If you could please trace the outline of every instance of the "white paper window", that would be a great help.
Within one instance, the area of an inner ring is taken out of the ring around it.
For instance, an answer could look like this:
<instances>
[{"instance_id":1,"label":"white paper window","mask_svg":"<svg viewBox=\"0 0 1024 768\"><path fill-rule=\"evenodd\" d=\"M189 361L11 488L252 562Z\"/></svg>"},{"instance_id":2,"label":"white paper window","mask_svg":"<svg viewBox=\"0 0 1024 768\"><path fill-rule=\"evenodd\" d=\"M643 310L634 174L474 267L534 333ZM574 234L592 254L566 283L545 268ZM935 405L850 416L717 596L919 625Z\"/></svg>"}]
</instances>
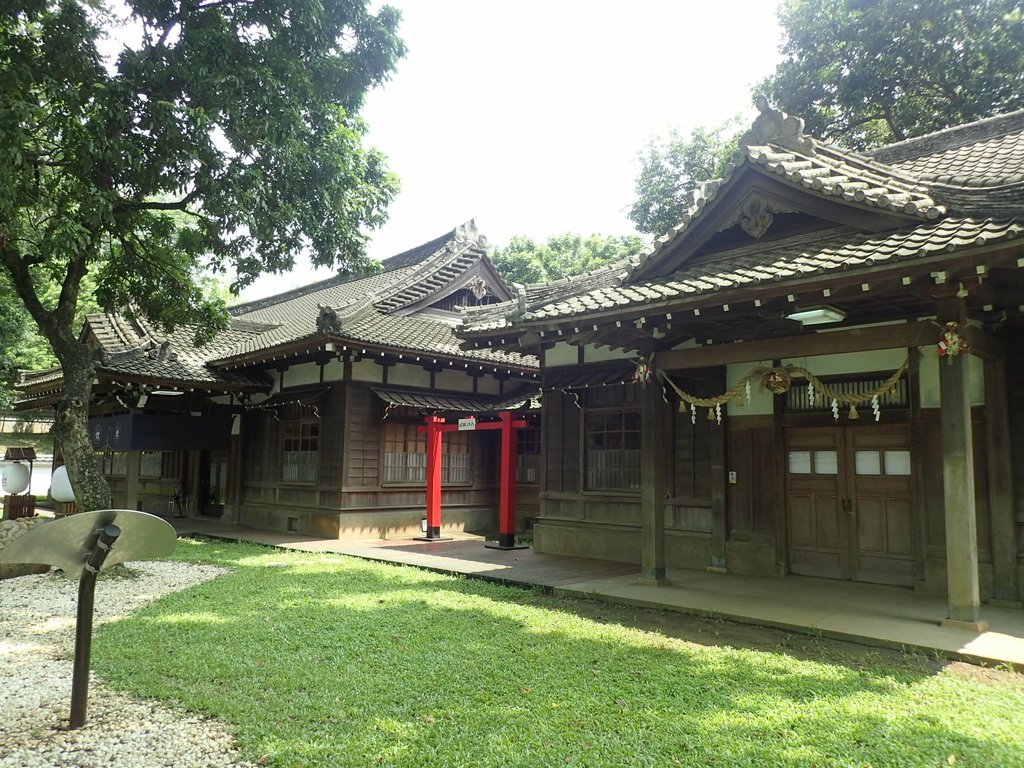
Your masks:
<instances>
[{"instance_id":1,"label":"white paper window","mask_svg":"<svg viewBox=\"0 0 1024 768\"><path fill-rule=\"evenodd\" d=\"M879 451L856 451L855 456L855 470L857 475L881 475L881 455Z\"/></svg>"},{"instance_id":2,"label":"white paper window","mask_svg":"<svg viewBox=\"0 0 1024 768\"><path fill-rule=\"evenodd\" d=\"M794 474L811 474L811 451L790 451L788 458L789 473Z\"/></svg>"},{"instance_id":3,"label":"white paper window","mask_svg":"<svg viewBox=\"0 0 1024 768\"><path fill-rule=\"evenodd\" d=\"M836 475L838 472L838 456L836 451L814 451L814 469L816 474L829 475Z\"/></svg>"},{"instance_id":4,"label":"white paper window","mask_svg":"<svg viewBox=\"0 0 1024 768\"><path fill-rule=\"evenodd\" d=\"M904 450L899 450L895 451L886 451L884 455L885 475L894 475L909 476L911 473L911 466L910 451Z\"/></svg>"}]
</instances>

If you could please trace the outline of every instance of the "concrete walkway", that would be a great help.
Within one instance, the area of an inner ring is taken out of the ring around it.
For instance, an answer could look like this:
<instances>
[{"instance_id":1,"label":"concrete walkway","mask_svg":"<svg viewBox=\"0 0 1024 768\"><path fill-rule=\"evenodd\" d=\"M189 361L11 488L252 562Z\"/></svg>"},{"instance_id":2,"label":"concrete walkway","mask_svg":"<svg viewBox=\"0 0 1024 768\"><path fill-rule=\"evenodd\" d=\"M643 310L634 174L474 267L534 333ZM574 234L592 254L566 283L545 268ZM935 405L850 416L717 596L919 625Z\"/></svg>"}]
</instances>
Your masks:
<instances>
[{"instance_id":1,"label":"concrete walkway","mask_svg":"<svg viewBox=\"0 0 1024 768\"><path fill-rule=\"evenodd\" d=\"M982 605L982 618L990 623L989 631L981 633L939 626L946 613L946 599L918 594L907 589L803 577L763 578L685 570L669 571L669 587L638 584L639 567L631 564L545 554L528 549L505 551L485 548L482 538L464 535L450 541L420 542L412 539L350 542L245 528L213 520L191 518L171 521L180 534L198 534L308 551L334 552L371 560L407 565L516 585L541 585L559 594L720 618L824 636L871 645L925 652L989 665L1012 664L1024 670L1024 609Z\"/></svg>"}]
</instances>

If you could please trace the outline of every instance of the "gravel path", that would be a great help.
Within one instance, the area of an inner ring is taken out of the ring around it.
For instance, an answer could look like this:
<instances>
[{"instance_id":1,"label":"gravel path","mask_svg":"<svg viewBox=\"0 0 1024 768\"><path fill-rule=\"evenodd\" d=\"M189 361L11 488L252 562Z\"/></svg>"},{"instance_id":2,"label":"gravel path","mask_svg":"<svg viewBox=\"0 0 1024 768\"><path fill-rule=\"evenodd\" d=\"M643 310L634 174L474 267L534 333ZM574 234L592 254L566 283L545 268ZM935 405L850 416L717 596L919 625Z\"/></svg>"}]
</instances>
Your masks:
<instances>
[{"instance_id":1,"label":"gravel path","mask_svg":"<svg viewBox=\"0 0 1024 768\"><path fill-rule=\"evenodd\" d=\"M107 689L93 675L89 692L88 720L82 729L68 730L78 583L48 573L0 581L0 768L91 768L128 767L223 768L253 765L239 760L228 728L218 723ZM135 577L101 579L97 585L94 627L122 616L161 596L209 580L225 572L219 567L166 562L131 563Z\"/></svg>"}]
</instances>

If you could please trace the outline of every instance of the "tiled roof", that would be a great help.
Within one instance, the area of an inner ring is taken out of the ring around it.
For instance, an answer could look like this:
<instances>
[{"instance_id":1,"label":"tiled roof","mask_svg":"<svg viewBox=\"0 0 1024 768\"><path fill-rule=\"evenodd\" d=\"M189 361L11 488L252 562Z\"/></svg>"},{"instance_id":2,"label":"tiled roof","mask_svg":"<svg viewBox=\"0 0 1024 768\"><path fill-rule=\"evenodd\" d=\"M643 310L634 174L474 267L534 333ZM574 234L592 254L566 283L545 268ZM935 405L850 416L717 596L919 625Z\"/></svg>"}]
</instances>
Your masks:
<instances>
[{"instance_id":1,"label":"tiled roof","mask_svg":"<svg viewBox=\"0 0 1024 768\"><path fill-rule=\"evenodd\" d=\"M267 327L246 322L233 321L230 328L220 333L207 345L196 347L193 342L194 329L183 325L166 334L153 330L141 320L127 320L121 316L107 315L95 315L87 318L87 326L101 343L105 356L99 368L100 372L117 377L117 374L150 377L185 383L261 387L269 383L260 373L241 373L218 371L205 365L212 356L233 348L248 339L262 334Z\"/></svg>"},{"instance_id":2,"label":"tiled roof","mask_svg":"<svg viewBox=\"0 0 1024 768\"><path fill-rule=\"evenodd\" d=\"M371 310L346 326L338 336L356 343L371 345L382 345L410 351L462 359L501 366L536 367L538 362L535 356L489 349L464 350L454 332L454 326L447 322L414 316L392 316Z\"/></svg>"},{"instance_id":3,"label":"tiled roof","mask_svg":"<svg viewBox=\"0 0 1024 768\"><path fill-rule=\"evenodd\" d=\"M944 212L918 180L909 175L897 174L866 157L825 145L816 145L813 153L804 154L775 144L745 146L744 151L748 162L759 165L793 185L851 202L926 219L935 219Z\"/></svg>"},{"instance_id":4,"label":"tiled roof","mask_svg":"<svg viewBox=\"0 0 1024 768\"><path fill-rule=\"evenodd\" d=\"M385 261L384 265L396 268L370 277L344 282L332 280L232 309L234 318L264 324L265 332L241 339L239 343L211 359L214 364L223 364L230 360L322 335L316 324L322 307L332 307L340 324L340 330L331 331L331 336L353 342L517 367L536 367L536 357L489 350L462 350L450 323L408 315L393 315L389 313L416 303L449 285L485 257L484 240L471 221L442 237Z\"/></svg>"},{"instance_id":5,"label":"tiled roof","mask_svg":"<svg viewBox=\"0 0 1024 768\"><path fill-rule=\"evenodd\" d=\"M101 377L115 379L146 377L209 389L265 389L271 382L260 372L219 371L205 365L210 356L235 347L247 338L264 332L268 326L232 320L230 328L219 334L207 346L197 347L193 343L194 329L183 325L168 333L159 332L140 319L129 319L120 315L99 314L87 316L84 333L94 336L104 355L96 371ZM47 384L56 385L64 379L60 367L47 370L22 374L17 387L24 390L36 390Z\"/></svg>"},{"instance_id":6,"label":"tiled roof","mask_svg":"<svg viewBox=\"0 0 1024 768\"><path fill-rule=\"evenodd\" d=\"M494 413L505 410L539 409L539 390L525 390L515 394L494 396L468 393L444 393L382 387L372 387L374 393L387 404L443 411L463 413Z\"/></svg>"},{"instance_id":7,"label":"tiled roof","mask_svg":"<svg viewBox=\"0 0 1024 768\"><path fill-rule=\"evenodd\" d=\"M555 320L662 302L674 302L712 292L762 284L782 282L856 268L916 259L1013 239L1024 235L1024 222L966 219L946 219L883 235L860 232L847 226L790 239L777 243L767 243L724 252L714 259L656 280L625 283L575 293L568 289L561 298L542 305L531 304L526 313L517 317L512 301L496 306L476 322L476 314L467 313L466 334L506 328L518 323Z\"/></svg>"},{"instance_id":8,"label":"tiled roof","mask_svg":"<svg viewBox=\"0 0 1024 768\"><path fill-rule=\"evenodd\" d=\"M861 155L818 142L802 134L803 122L761 104L761 114L742 139L739 164L728 169L725 178L704 183L692 193L690 207L680 215L680 223L633 258L597 272L522 290L518 301L464 310L463 335L483 335L533 320L571 316L771 280L782 281L812 273L933 254L1018 236L1022 225L1014 221L1024 217L1024 110L951 129ZM701 258L703 264L666 276L656 276L657 265L680 245L692 230L692 224L714 207L714 201L739 180L742 167L748 167L800 189L847 204L918 219L922 223L882 235L845 228L835 228L778 243L765 242Z\"/></svg>"},{"instance_id":9,"label":"tiled roof","mask_svg":"<svg viewBox=\"0 0 1024 768\"><path fill-rule=\"evenodd\" d=\"M922 180L970 187L993 186L1024 182L1024 109L1007 114L982 120L889 145L869 152L870 156L903 172L914 174Z\"/></svg>"}]
</instances>

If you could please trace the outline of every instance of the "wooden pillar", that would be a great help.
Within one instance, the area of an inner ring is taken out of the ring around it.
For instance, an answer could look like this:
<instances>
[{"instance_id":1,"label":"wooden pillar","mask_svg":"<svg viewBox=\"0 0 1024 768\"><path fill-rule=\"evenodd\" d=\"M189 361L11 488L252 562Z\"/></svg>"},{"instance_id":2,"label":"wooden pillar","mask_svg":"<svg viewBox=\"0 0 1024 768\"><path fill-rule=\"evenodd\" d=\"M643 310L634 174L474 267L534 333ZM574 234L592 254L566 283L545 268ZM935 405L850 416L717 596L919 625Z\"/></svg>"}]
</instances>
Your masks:
<instances>
[{"instance_id":1,"label":"wooden pillar","mask_svg":"<svg viewBox=\"0 0 1024 768\"><path fill-rule=\"evenodd\" d=\"M985 360L985 425L992 555L993 561L993 583L992 596L994 600L1019 604L1021 597L1018 586L1016 526L1014 516L1012 464L1007 383L1007 367L1004 359L989 358Z\"/></svg>"},{"instance_id":2,"label":"wooden pillar","mask_svg":"<svg viewBox=\"0 0 1024 768\"><path fill-rule=\"evenodd\" d=\"M517 444L517 428L524 428L527 424L525 420L514 421L511 411L503 411L499 413L500 445L499 529L497 545L487 544L487 548L504 550L525 549L526 545L516 545L515 539L516 529L516 504Z\"/></svg>"},{"instance_id":3,"label":"wooden pillar","mask_svg":"<svg viewBox=\"0 0 1024 768\"><path fill-rule=\"evenodd\" d=\"M420 540L428 540L433 541L440 540L441 515L442 467L442 433L441 428L444 424L444 418L439 416L427 416L425 429L426 435L426 527L425 536L416 538Z\"/></svg>"},{"instance_id":4,"label":"wooden pillar","mask_svg":"<svg viewBox=\"0 0 1024 768\"><path fill-rule=\"evenodd\" d=\"M665 554L665 520L664 511L667 487L666 453L672 449L667 442L668 432L666 428L668 417L663 396L663 386L656 376L643 384L641 392L641 506L640 510L641 560L640 582L647 584L664 585L669 583L666 577Z\"/></svg>"},{"instance_id":5,"label":"wooden pillar","mask_svg":"<svg viewBox=\"0 0 1024 768\"><path fill-rule=\"evenodd\" d=\"M969 393L969 368L965 354L942 359L939 364L940 404L940 419L943 459L944 505L948 599L948 617L942 625L983 631L984 625L980 620L980 608L974 474L972 447L972 432Z\"/></svg>"},{"instance_id":6,"label":"wooden pillar","mask_svg":"<svg viewBox=\"0 0 1024 768\"><path fill-rule=\"evenodd\" d=\"M727 472L726 425L722 423L710 423L710 474L709 472L711 503L711 540L709 548L709 560L707 567L708 572L727 573L726 547L727 531ZM720 383L723 390L727 387L724 367Z\"/></svg>"}]
</instances>

